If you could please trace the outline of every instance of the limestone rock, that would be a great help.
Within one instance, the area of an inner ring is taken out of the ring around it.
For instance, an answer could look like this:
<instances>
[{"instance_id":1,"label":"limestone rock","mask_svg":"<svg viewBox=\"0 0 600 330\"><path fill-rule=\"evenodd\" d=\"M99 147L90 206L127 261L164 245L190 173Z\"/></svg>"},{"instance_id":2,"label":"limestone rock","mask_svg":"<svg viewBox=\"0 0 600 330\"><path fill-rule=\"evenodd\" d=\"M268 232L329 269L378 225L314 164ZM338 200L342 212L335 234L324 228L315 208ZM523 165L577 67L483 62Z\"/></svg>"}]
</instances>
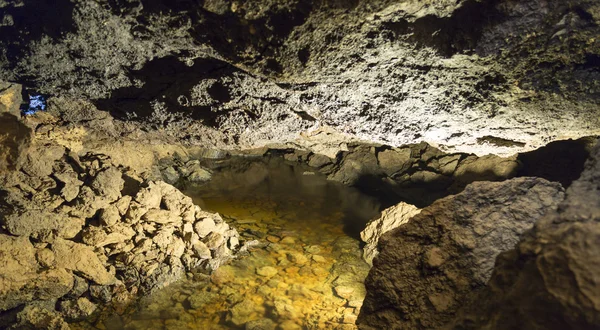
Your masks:
<instances>
[{"instance_id":1,"label":"limestone rock","mask_svg":"<svg viewBox=\"0 0 600 330\"><path fill-rule=\"evenodd\" d=\"M72 321L82 320L89 316L97 309L96 305L91 302L85 297L81 297L76 300L67 300L60 303L60 309L65 318Z\"/></svg>"},{"instance_id":2,"label":"limestone rock","mask_svg":"<svg viewBox=\"0 0 600 330\"><path fill-rule=\"evenodd\" d=\"M105 269L103 264L98 258L94 252L89 246L82 244L60 239L56 239L52 244L52 249L55 254L56 262L57 267L64 268L71 270L90 280L102 285L114 284L117 279Z\"/></svg>"},{"instance_id":3,"label":"limestone rock","mask_svg":"<svg viewBox=\"0 0 600 330\"><path fill-rule=\"evenodd\" d=\"M71 217L67 215L48 212L37 210L27 210L21 213L16 213L6 216L4 220L6 227L11 234L19 236L30 236L36 238L40 238L50 233L55 233L58 237L70 239L76 236L81 230L85 223L85 219Z\"/></svg>"},{"instance_id":4,"label":"limestone rock","mask_svg":"<svg viewBox=\"0 0 600 330\"><path fill-rule=\"evenodd\" d=\"M385 210L384 210L379 218L371 220L361 233L361 240L367 244L363 247L364 252L363 257L371 266L373 258L378 254L377 247L379 239L383 234L408 222L412 217L420 212L420 209L410 204L402 202Z\"/></svg>"},{"instance_id":5,"label":"limestone rock","mask_svg":"<svg viewBox=\"0 0 600 330\"><path fill-rule=\"evenodd\" d=\"M439 200L416 215L407 223L383 235L378 246L380 253L373 261L374 266L366 279L367 294L358 319L359 327L363 329L404 328L437 328L450 321L462 304L484 287L491 275L495 258L501 252L511 249L526 230L530 229L539 218L555 209L564 195L561 185L536 178L518 178L499 183L477 182L469 185L462 193Z\"/></svg>"},{"instance_id":6,"label":"limestone rock","mask_svg":"<svg viewBox=\"0 0 600 330\"><path fill-rule=\"evenodd\" d=\"M532 230L526 234L514 249L503 253L498 256L493 274L486 288L467 305L449 326L464 329L508 329L512 328L535 329L600 329L600 279L597 275L600 271L600 159L600 144L597 144L591 155L580 178L571 185L557 211L551 212L539 221Z\"/></svg>"},{"instance_id":7,"label":"limestone rock","mask_svg":"<svg viewBox=\"0 0 600 330\"><path fill-rule=\"evenodd\" d=\"M59 330L68 330L71 328L58 313L52 310L33 304L26 306L23 310L18 313L16 324L12 324L8 329L36 329Z\"/></svg>"},{"instance_id":8,"label":"limestone rock","mask_svg":"<svg viewBox=\"0 0 600 330\"><path fill-rule=\"evenodd\" d=\"M121 196L121 192L124 186L123 174L118 168L114 167L110 167L97 174L92 183L91 186L97 194L106 198L112 202L118 200Z\"/></svg>"},{"instance_id":9,"label":"limestone rock","mask_svg":"<svg viewBox=\"0 0 600 330\"><path fill-rule=\"evenodd\" d=\"M24 172L32 176L43 177L49 176L52 172L53 168L55 162L63 157L65 150L63 147L54 145L49 145L45 146L40 146L32 147L28 152L22 168Z\"/></svg>"},{"instance_id":10,"label":"limestone rock","mask_svg":"<svg viewBox=\"0 0 600 330\"><path fill-rule=\"evenodd\" d=\"M73 276L63 269L53 269L39 272L39 267L36 261L35 252L34 248L26 237L13 237L0 234L0 275L0 312L37 299L44 300L57 299L68 293L71 289L73 285Z\"/></svg>"}]
</instances>

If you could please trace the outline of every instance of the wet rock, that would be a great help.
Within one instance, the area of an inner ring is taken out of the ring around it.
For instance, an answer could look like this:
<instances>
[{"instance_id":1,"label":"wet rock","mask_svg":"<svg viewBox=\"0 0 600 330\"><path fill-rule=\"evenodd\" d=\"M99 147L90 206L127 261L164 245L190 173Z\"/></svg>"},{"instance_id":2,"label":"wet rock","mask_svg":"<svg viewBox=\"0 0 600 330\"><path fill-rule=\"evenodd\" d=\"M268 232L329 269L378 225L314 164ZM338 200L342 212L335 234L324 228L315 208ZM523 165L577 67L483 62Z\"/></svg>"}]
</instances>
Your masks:
<instances>
[{"instance_id":1,"label":"wet rock","mask_svg":"<svg viewBox=\"0 0 600 330\"><path fill-rule=\"evenodd\" d=\"M275 330L276 328L276 323L270 319L264 318L263 319L255 320L246 323L245 328L247 330Z\"/></svg>"},{"instance_id":2,"label":"wet rock","mask_svg":"<svg viewBox=\"0 0 600 330\"><path fill-rule=\"evenodd\" d=\"M600 188L600 144L596 144L580 178L574 182L566 192L566 198L556 211L550 211L548 215L537 222L534 228L525 235L514 249L498 255L493 273L487 287L465 307L451 324L454 328L473 329L489 328L494 329L523 328L556 329L592 329L600 327L600 303L598 293L600 289L600 280L597 275L600 270L599 256L600 252L600 198L598 192Z\"/></svg>"},{"instance_id":3,"label":"wet rock","mask_svg":"<svg viewBox=\"0 0 600 330\"><path fill-rule=\"evenodd\" d=\"M484 287L491 275L495 258L498 254L513 247L524 232L531 228L537 220L554 209L563 197L563 191L560 185L535 178L519 178L499 183L481 182L471 184L460 194L439 200L416 215L407 223L383 235L378 246L380 253L373 261L373 266L366 281L367 294L358 319L359 326L364 329L399 327L413 328L418 327L432 328L441 326L451 320L458 309Z\"/></svg>"},{"instance_id":4,"label":"wet rock","mask_svg":"<svg viewBox=\"0 0 600 330\"><path fill-rule=\"evenodd\" d=\"M271 277L275 276L278 272L276 268L269 266L264 266L266 267L257 268L256 273L261 276L267 277Z\"/></svg>"},{"instance_id":5,"label":"wet rock","mask_svg":"<svg viewBox=\"0 0 600 330\"><path fill-rule=\"evenodd\" d=\"M377 248L378 241L383 234L408 222L412 217L420 212L420 209L412 205L402 202L398 204L382 211L381 217L369 221L360 235L363 242L365 242L363 257L370 265L372 265L372 261L378 253Z\"/></svg>"},{"instance_id":6,"label":"wet rock","mask_svg":"<svg viewBox=\"0 0 600 330\"><path fill-rule=\"evenodd\" d=\"M98 301L105 303L107 303L111 301L112 295L111 290L109 286L105 286L93 284L89 286L90 296Z\"/></svg>"},{"instance_id":7,"label":"wet rock","mask_svg":"<svg viewBox=\"0 0 600 330\"><path fill-rule=\"evenodd\" d=\"M243 325L252 320L252 314L255 313L257 307L255 303L250 300L244 300L232 307L228 319L234 324L238 326Z\"/></svg>"},{"instance_id":8,"label":"wet rock","mask_svg":"<svg viewBox=\"0 0 600 330\"><path fill-rule=\"evenodd\" d=\"M396 173L407 170L412 165L411 156L411 149L407 148L402 148L400 149L390 149L382 151L377 154L377 158L381 167L385 173L389 176L391 176Z\"/></svg>"},{"instance_id":9,"label":"wet rock","mask_svg":"<svg viewBox=\"0 0 600 330\"><path fill-rule=\"evenodd\" d=\"M96 311L97 306L84 297L81 297L76 300L68 300L60 302L60 310L63 316L67 319L73 321L81 320L86 318Z\"/></svg>"},{"instance_id":10,"label":"wet rock","mask_svg":"<svg viewBox=\"0 0 600 330\"><path fill-rule=\"evenodd\" d=\"M174 184L178 182L180 178L180 174L179 173L174 167L171 166L161 171L164 181L170 184Z\"/></svg>"},{"instance_id":11,"label":"wet rock","mask_svg":"<svg viewBox=\"0 0 600 330\"><path fill-rule=\"evenodd\" d=\"M70 328L61 315L53 310L33 304L27 306L17 314L17 321L7 329L36 329L59 330L69 330Z\"/></svg>"}]
</instances>

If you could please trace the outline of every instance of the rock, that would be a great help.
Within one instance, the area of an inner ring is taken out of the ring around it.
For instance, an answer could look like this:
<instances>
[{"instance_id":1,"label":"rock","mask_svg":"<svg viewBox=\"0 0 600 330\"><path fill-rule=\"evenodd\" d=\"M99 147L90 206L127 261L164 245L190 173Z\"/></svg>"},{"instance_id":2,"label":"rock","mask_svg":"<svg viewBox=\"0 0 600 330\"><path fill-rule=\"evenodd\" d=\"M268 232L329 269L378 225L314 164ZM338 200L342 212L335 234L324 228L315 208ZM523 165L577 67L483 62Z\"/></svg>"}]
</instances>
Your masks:
<instances>
[{"instance_id":1,"label":"rock","mask_svg":"<svg viewBox=\"0 0 600 330\"><path fill-rule=\"evenodd\" d=\"M254 320L247 322L245 326L245 330L275 330L276 326L275 322L270 319L264 318L262 319Z\"/></svg>"},{"instance_id":2,"label":"rock","mask_svg":"<svg viewBox=\"0 0 600 330\"><path fill-rule=\"evenodd\" d=\"M202 240L210 250L214 250L225 243L225 239L224 239L223 235L220 234L216 232L212 232L208 235Z\"/></svg>"},{"instance_id":3,"label":"rock","mask_svg":"<svg viewBox=\"0 0 600 330\"><path fill-rule=\"evenodd\" d=\"M183 254L184 253L186 248L185 244L181 238L177 237L176 237L174 238L173 239L172 244L169 245L166 250L167 255L171 255L177 258L180 258Z\"/></svg>"},{"instance_id":4,"label":"rock","mask_svg":"<svg viewBox=\"0 0 600 330\"><path fill-rule=\"evenodd\" d=\"M72 171L68 171L61 173L54 173L54 175L58 180L64 184L64 186L61 190L61 194L64 199L68 202L73 201L79 194L80 188L83 184L83 182L79 180L76 172Z\"/></svg>"},{"instance_id":5,"label":"rock","mask_svg":"<svg viewBox=\"0 0 600 330\"><path fill-rule=\"evenodd\" d=\"M252 314L255 313L257 306L253 301L246 299L235 305L231 309L229 313L228 318L232 323L238 326L243 325L252 320Z\"/></svg>"},{"instance_id":6,"label":"rock","mask_svg":"<svg viewBox=\"0 0 600 330\"><path fill-rule=\"evenodd\" d=\"M382 151L377 154L377 158L381 167L385 173L389 176L391 176L396 173L407 170L412 165L411 156L411 149L407 148L402 148L400 149L390 149Z\"/></svg>"},{"instance_id":7,"label":"rock","mask_svg":"<svg viewBox=\"0 0 600 330\"><path fill-rule=\"evenodd\" d=\"M377 247L379 239L383 234L408 222L412 217L420 212L420 209L410 204L402 202L385 210L384 210L379 218L369 221L364 229L361 233L361 238L366 244L363 249L364 250L363 257L371 266L373 258L378 254Z\"/></svg>"},{"instance_id":8,"label":"rock","mask_svg":"<svg viewBox=\"0 0 600 330\"><path fill-rule=\"evenodd\" d=\"M18 313L17 318L18 321L8 329L35 329L58 330L68 330L71 328L58 313L52 310L33 304L31 304L26 306L23 310Z\"/></svg>"},{"instance_id":9,"label":"rock","mask_svg":"<svg viewBox=\"0 0 600 330\"><path fill-rule=\"evenodd\" d=\"M211 252L209 248L202 242L199 241L194 244L193 244L192 248L196 256L201 259L210 259L211 257Z\"/></svg>"},{"instance_id":10,"label":"rock","mask_svg":"<svg viewBox=\"0 0 600 330\"><path fill-rule=\"evenodd\" d=\"M278 272L276 268L269 266L265 266L256 269L256 273L261 276L266 277L271 277L275 276Z\"/></svg>"},{"instance_id":11,"label":"rock","mask_svg":"<svg viewBox=\"0 0 600 330\"><path fill-rule=\"evenodd\" d=\"M84 297L82 297L75 300L68 300L60 302L60 309L65 318L72 321L82 320L88 317L97 310L97 306Z\"/></svg>"},{"instance_id":12,"label":"rock","mask_svg":"<svg viewBox=\"0 0 600 330\"><path fill-rule=\"evenodd\" d=\"M162 228L152 239L152 240L161 250L165 250L168 246L172 244L173 240L173 234L174 228L166 227L168 228Z\"/></svg>"},{"instance_id":13,"label":"rock","mask_svg":"<svg viewBox=\"0 0 600 330\"><path fill-rule=\"evenodd\" d=\"M163 224L176 223L181 222L181 217L176 213L168 210L150 209L142 216L142 220L159 224Z\"/></svg>"},{"instance_id":14,"label":"rock","mask_svg":"<svg viewBox=\"0 0 600 330\"><path fill-rule=\"evenodd\" d=\"M45 146L36 146L28 150L25 161L22 167L23 171L31 176L42 177L46 177L51 175L55 162L63 157L65 150L63 147L54 145L47 145Z\"/></svg>"},{"instance_id":15,"label":"rock","mask_svg":"<svg viewBox=\"0 0 600 330\"><path fill-rule=\"evenodd\" d=\"M72 217L64 214L59 214L38 210L27 210L21 213L14 213L9 215L4 218L4 223L8 231L12 234L18 236L30 236L35 238L39 238L46 236L50 233L55 233L58 237L70 239L76 236L81 230L85 222L85 219Z\"/></svg>"},{"instance_id":16,"label":"rock","mask_svg":"<svg viewBox=\"0 0 600 330\"><path fill-rule=\"evenodd\" d=\"M121 216L120 212L118 208L115 204L113 204L108 207L102 210L100 214L100 223L104 226L105 226L109 227L114 225L120 221L121 220Z\"/></svg>"},{"instance_id":17,"label":"rock","mask_svg":"<svg viewBox=\"0 0 600 330\"><path fill-rule=\"evenodd\" d=\"M94 284L89 286L89 289L91 297L95 299L104 303L108 303L111 301L112 295L111 291L109 286L95 285Z\"/></svg>"},{"instance_id":18,"label":"rock","mask_svg":"<svg viewBox=\"0 0 600 330\"><path fill-rule=\"evenodd\" d=\"M380 253L373 261L373 266L366 280L367 294L358 319L358 325L362 328L437 328L449 322L463 304L484 288L491 275L497 254L512 248L524 232L531 228L536 221L556 208L563 196L563 190L559 184L536 178L518 178L499 183L477 182L469 185L462 193L436 201L416 215L407 223L382 235L379 244Z\"/></svg>"},{"instance_id":19,"label":"rock","mask_svg":"<svg viewBox=\"0 0 600 330\"><path fill-rule=\"evenodd\" d=\"M113 284L116 280L113 275L106 271L103 264L89 246L82 244L60 239L56 239L52 244L51 248L55 255L57 267L64 268L76 272L85 278L93 281L98 284L105 285Z\"/></svg>"},{"instance_id":20,"label":"rock","mask_svg":"<svg viewBox=\"0 0 600 330\"><path fill-rule=\"evenodd\" d=\"M119 169L115 167L110 167L98 173L94 179L91 184L92 189L99 195L107 199L112 202L118 200L121 196L121 192L124 187L124 181L122 177L123 175Z\"/></svg>"},{"instance_id":21,"label":"rock","mask_svg":"<svg viewBox=\"0 0 600 330\"><path fill-rule=\"evenodd\" d=\"M205 238L207 235L216 230L216 225L214 221L211 217L207 217L202 220L199 221L194 224L194 228L196 232L200 238Z\"/></svg>"},{"instance_id":22,"label":"rock","mask_svg":"<svg viewBox=\"0 0 600 330\"><path fill-rule=\"evenodd\" d=\"M597 275L600 271L600 196L600 144L596 144L580 178L574 182L566 192L566 198L555 212L552 208L521 240L514 249L504 252L498 256L493 273L486 288L469 302L450 325L456 328L469 329L505 329L512 328L535 329L600 329L600 279Z\"/></svg>"},{"instance_id":23,"label":"rock","mask_svg":"<svg viewBox=\"0 0 600 330\"><path fill-rule=\"evenodd\" d=\"M73 276L74 280L73 287L67 296L70 298L72 298L76 299L83 295L89 288L88 281L78 276L74 275Z\"/></svg>"},{"instance_id":24,"label":"rock","mask_svg":"<svg viewBox=\"0 0 600 330\"><path fill-rule=\"evenodd\" d=\"M51 250L44 248L45 249L41 249L36 252L36 258L39 264L43 267L50 268L54 267L55 263L55 258L54 254Z\"/></svg>"},{"instance_id":25,"label":"rock","mask_svg":"<svg viewBox=\"0 0 600 330\"><path fill-rule=\"evenodd\" d=\"M161 171L164 181L170 184L174 184L178 182L180 178L179 172L173 167L171 166Z\"/></svg>"},{"instance_id":26,"label":"rock","mask_svg":"<svg viewBox=\"0 0 600 330\"><path fill-rule=\"evenodd\" d=\"M239 242L239 238L237 236L233 236L229 238L228 245L229 249L233 250L237 248L238 247L240 243Z\"/></svg>"},{"instance_id":27,"label":"rock","mask_svg":"<svg viewBox=\"0 0 600 330\"><path fill-rule=\"evenodd\" d=\"M13 237L6 235L0 234L0 266L0 307L0 311L4 311L34 300L44 300L57 299L68 293L71 289L73 285L73 277L63 269L53 269L45 271L40 271L36 261L35 251L28 238L24 237Z\"/></svg>"}]
</instances>

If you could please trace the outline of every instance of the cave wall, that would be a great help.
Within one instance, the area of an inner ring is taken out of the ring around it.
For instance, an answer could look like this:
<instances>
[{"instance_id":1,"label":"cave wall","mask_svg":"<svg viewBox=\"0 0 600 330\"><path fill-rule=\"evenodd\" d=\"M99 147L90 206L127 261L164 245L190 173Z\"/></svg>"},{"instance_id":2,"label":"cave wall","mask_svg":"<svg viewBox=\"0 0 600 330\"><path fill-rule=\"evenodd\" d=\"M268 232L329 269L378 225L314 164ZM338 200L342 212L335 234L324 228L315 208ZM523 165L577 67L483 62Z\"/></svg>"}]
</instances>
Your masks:
<instances>
[{"instance_id":1,"label":"cave wall","mask_svg":"<svg viewBox=\"0 0 600 330\"><path fill-rule=\"evenodd\" d=\"M191 144L235 148L246 148L293 141L301 134L326 126L355 138L394 146L424 141L449 151L504 154L531 150L554 140L599 134L600 56L599 26L600 6L593 0L561 1L557 0L415 1L341 1L323 0L199 1L115 0L59 2L7 0L0 3L3 13L0 26L0 79L21 82L31 91L66 98L68 104L84 98L121 121L134 121L142 130L163 131L163 135Z\"/></svg>"}]
</instances>

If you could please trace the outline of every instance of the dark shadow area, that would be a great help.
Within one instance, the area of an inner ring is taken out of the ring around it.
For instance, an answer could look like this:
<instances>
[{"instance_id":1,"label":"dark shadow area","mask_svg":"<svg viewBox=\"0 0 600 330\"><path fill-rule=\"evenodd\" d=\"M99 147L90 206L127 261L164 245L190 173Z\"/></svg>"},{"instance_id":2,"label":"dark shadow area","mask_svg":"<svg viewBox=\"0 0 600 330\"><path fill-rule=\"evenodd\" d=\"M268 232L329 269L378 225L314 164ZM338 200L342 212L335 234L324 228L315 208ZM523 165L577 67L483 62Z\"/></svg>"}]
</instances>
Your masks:
<instances>
[{"instance_id":1,"label":"dark shadow area","mask_svg":"<svg viewBox=\"0 0 600 330\"><path fill-rule=\"evenodd\" d=\"M227 102L231 98L227 87L218 82L206 86L206 94L204 99L195 100L191 93L192 88L206 79L217 79L228 76L239 70L228 63L213 59L197 59L191 67L180 61L175 57L164 57L150 62L139 71L132 71L130 77L143 82L143 86L138 87L132 86L118 89L113 92L110 98L98 100L94 103L99 109L109 111L115 118L124 119L142 120L151 117L158 108L170 112L183 114L187 117L197 120L203 120L206 125L216 126L216 118L223 114L211 110L211 102ZM161 102L160 106L152 103L156 101Z\"/></svg>"},{"instance_id":2,"label":"dark shadow area","mask_svg":"<svg viewBox=\"0 0 600 330\"><path fill-rule=\"evenodd\" d=\"M518 172L517 176L529 176L540 177L552 181L558 182L562 184L564 188L568 188L574 180L578 179L584 168L585 161L589 158L591 147L595 144L596 138L587 137L576 140L569 140L552 142L545 146L536 150L518 155L518 159L523 165Z\"/></svg>"},{"instance_id":3,"label":"dark shadow area","mask_svg":"<svg viewBox=\"0 0 600 330\"><path fill-rule=\"evenodd\" d=\"M16 166L19 155L23 150L27 148L31 140L32 130L20 121L18 117L10 113L0 113L0 170L14 170Z\"/></svg>"},{"instance_id":4,"label":"dark shadow area","mask_svg":"<svg viewBox=\"0 0 600 330\"><path fill-rule=\"evenodd\" d=\"M3 17L11 17L12 24L0 25L0 43L6 47L7 57L10 63L17 63L17 61L22 59L28 50L28 44L32 41L39 40L45 35L54 40L58 40L65 34L74 30L73 10L75 6L74 2L70 1L30 0L23 2L23 6L13 6L9 5L0 11L0 20Z\"/></svg>"},{"instance_id":5,"label":"dark shadow area","mask_svg":"<svg viewBox=\"0 0 600 330\"><path fill-rule=\"evenodd\" d=\"M451 17L443 18L430 15L418 19L414 22L402 21L384 23L383 27L392 32L395 38L399 38L403 35L409 35L408 41L415 44L419 47L430 47L436 49L441 56L449 57L458 53L469 53L475 50L486 26L499 22L503 17L497 10L494 5L495 1L477 2L479 1L470 1L455 11Z\"/></svg>"}]
</instances>

